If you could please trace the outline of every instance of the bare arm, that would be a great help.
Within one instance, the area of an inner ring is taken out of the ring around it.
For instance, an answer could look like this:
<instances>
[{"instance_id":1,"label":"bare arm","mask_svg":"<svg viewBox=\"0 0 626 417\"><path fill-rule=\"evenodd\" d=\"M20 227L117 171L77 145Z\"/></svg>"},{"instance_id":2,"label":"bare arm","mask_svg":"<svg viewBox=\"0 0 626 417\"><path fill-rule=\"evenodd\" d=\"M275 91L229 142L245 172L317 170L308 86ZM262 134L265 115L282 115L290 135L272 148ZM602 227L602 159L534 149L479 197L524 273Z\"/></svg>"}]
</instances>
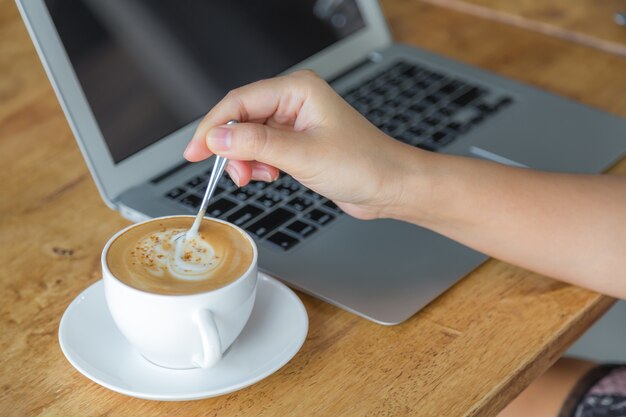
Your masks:
<instances>
[{"instance_id":1,"label":"bare arm","mask_svg":"<svg viewBox=\"0 0 626 417\"><path fill-rule=\"evenodd\" d=\"M406 171L401 195L390 209L390 216L424 226L494 257L561 280L621 298L626 298L626 176L557 174L510 167L484 161L444 155L412 152L405 154Z\"/></svg>"}]
</instances>

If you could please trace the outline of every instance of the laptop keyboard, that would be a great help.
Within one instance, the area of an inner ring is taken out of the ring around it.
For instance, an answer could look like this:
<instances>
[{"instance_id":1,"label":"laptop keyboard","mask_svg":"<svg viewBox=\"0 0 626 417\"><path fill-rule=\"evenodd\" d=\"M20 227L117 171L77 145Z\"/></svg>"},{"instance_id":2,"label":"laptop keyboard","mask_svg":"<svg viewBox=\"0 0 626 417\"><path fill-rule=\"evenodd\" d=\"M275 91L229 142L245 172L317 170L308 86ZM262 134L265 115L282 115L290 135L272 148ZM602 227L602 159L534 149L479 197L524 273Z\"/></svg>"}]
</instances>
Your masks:
<instances>
[{"instance_id":1,"label":"laptop keyboard","mask_svg":"<svg viewBox=\"0 0 626 417\"><path fill-rule=\"evenodd\" d=\"M344 95L349 103L387 134L404 142L429 151L436 151L448 145L513 101L510 96L492 94L487 88L466 82L421 66L401 61L391 65ZM340 216L342 212L333 202L306 188L289 176L282 174L278 180L270 184L263 182L253 182L239 189L226 175L221 178L213 196L213 201L208 207L205 215L230 221L258 238L286 251L291 249ZM166 197L177 202L190 213L196 213L202 201L211 169L201 175L197 175L167 192Z\"/></svg>"},{"instance_id":2,"label":"laptop keyboard","mask_svg":"<svg viewBox=\"0 0 626 417\"><path fill-rule=\"evenodd\" d=\"M221 178L213 196L213 201L208 207L206 212L207 216L226 220L244 229L259 239L266 241L284 250L288 250L315 233L342 213L340 209L331 201L309 190L289 176L282 174L278 180L270 184L263 182L253 182L239 189L226 175ZM200 205L211 170L193 177L183 184L168 191L165 196L184 206L189 213L196 213Z\"/></svg>"},{"instance_id":3,"label":"laptop keyboard","mask_svg":"<svg viewBox=\"0 0 626 417\"><path fill-rule=\"evenodd\" d=\"M388 135L411 145L430 151L436 151L452 143L465 133L484 122L500 110L514 102L511 96L494 93L484 86L475 85L435 70L403 61L399 61L381 71L345 94L344 98L356 109Z\"/></svg>"}]
</instances>

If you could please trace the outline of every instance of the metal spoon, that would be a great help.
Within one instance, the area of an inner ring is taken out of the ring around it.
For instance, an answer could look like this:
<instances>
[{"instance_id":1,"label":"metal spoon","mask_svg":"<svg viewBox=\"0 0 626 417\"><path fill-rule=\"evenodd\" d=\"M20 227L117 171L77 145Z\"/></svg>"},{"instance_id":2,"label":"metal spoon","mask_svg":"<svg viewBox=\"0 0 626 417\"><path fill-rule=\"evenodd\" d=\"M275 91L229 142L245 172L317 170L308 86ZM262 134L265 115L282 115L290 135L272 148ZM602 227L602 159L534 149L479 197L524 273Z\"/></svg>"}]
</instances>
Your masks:
<instances>
[{"instance_id":1,"label":"metal spoon","mask_svg":"<svg viewBox=\"0 0 626 417\"><path fill-rule=\"evenodd\" d=\"M216 155L213 169L211 173L205 194L202 203L192 226L186 233L185 238L191 238L197 235L200 225L205 214L209 202L222 175L228 160L228 159ZM231 120L226 125L233 125L239 122L235 120Z\"/></svg>"}]
</instances>

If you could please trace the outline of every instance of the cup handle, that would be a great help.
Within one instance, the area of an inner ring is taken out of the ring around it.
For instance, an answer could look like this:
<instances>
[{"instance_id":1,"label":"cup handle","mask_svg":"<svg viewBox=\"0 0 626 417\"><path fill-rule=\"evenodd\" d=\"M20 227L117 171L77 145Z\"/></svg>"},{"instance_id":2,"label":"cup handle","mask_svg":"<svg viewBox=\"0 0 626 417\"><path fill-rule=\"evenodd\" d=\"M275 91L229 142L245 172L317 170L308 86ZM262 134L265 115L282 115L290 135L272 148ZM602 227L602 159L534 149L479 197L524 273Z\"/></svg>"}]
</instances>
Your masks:
<instances>
[{"instance_id":1,"label":"cup handle","mask_svg":"<svg viewBox=\"0 0 626 417\"><path fill-rule=\"evenodd\" d=\"M216 364L222 357L222 351L220 338L213 315L210 310L200 309L195 312L194 317L200 332L202 347L202 357L199 355L194 355L193 362L201 368L208 368Z\"/></svg>"}]
</instances>

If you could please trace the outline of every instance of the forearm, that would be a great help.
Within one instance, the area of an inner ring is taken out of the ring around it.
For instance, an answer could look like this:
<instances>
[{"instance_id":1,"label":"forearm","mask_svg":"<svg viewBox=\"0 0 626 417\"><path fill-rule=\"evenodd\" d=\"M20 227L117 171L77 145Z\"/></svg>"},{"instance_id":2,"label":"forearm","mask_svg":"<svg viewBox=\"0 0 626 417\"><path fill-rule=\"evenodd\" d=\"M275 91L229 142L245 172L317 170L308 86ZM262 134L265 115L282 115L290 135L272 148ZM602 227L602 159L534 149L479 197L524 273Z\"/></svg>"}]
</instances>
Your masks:
<instances>
[{"instance_id":1,"label":"forearm","mask_svg":"<svg viewBox=\"0 0 626 417\"><path fill-rule=\"evenodd\" d=\"M510 167L474 159L418 152L405 156L409 167L403 176L403 194L390 211L390 216L426 227L494 257L546 275L621 298L626 298L626 177L560 174L548 173Z\"/></svg>"}]
</instances>

